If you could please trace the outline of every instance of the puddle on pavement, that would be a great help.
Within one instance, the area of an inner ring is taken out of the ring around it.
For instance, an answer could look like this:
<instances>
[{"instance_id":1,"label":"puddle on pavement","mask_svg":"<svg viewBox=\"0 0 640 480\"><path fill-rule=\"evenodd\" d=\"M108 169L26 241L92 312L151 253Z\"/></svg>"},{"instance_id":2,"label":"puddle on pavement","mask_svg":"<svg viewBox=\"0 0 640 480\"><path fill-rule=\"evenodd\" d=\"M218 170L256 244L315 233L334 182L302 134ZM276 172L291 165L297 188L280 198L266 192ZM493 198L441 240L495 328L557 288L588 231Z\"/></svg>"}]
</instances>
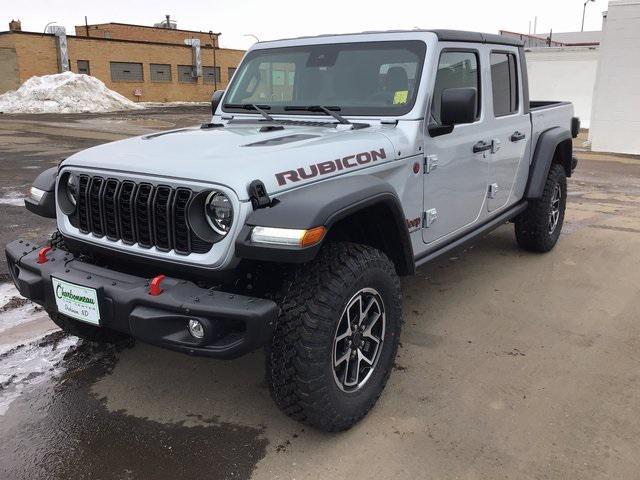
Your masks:
<instances>
[{"instance_id":1,"label":"puddle on pavement","mask_svg":"<svg viewBox=\"0 0 640 480\"><path fill-rule=\"evenodd\" d=\"M88 478L96 479L201 478L204 472L214 478L248 478L259 460L264 457L268 443L262 429L198 417L187 422L165 423L129 415L121 411L110 411L105 407L106 399L95 394L91 388L98 380L111 373L118 360L118 352L133 345L130 340L116 346L106 346L81 340L58 331L0 352L0 478L15 479L50 478L55 479ZM21 321L28 322L34 305L21 299L11 284L0 284L0 329L9 330Z\"/></svg>"}]
</instances>

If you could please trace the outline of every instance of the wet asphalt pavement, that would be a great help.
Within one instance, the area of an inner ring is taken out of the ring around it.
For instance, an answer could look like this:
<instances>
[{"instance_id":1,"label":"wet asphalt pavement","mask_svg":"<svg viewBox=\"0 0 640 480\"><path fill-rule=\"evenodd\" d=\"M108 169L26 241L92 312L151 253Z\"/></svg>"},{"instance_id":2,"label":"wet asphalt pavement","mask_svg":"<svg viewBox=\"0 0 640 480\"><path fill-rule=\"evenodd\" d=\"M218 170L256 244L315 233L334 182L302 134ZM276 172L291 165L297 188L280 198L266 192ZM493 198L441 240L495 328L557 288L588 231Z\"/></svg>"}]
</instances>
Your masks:
<instances>
[{"instance_id":1,"label":"wet asphalt pavement","mask_svg":"<svg viewBox=\"0 0 640 480\"><path fill-rule=\"evenodd\" d=\"M472 479L639 478L640 420L640 355L640 159L585 153L570 186L566 224L558 247L548 255L530 255L515 247L511 225L506 225L470 249L402 281L405 323L395 370L377 406L364 421L345 434L329 435L310 430L284 417L271 402L266 384L261 351L231 362L189 357L131 341L107 348L62 335L39 308L20 299L7 282L6 262L0 258L0 411L0 479L228 479L459 478ZM54 223L25 212L20 202L36 174L78 150L107 141L150 131L206 122L207 107L150 110L123 114L0 116L0 247L17 236L32 239L46 237Z\"/></svg>"}]
</instances>

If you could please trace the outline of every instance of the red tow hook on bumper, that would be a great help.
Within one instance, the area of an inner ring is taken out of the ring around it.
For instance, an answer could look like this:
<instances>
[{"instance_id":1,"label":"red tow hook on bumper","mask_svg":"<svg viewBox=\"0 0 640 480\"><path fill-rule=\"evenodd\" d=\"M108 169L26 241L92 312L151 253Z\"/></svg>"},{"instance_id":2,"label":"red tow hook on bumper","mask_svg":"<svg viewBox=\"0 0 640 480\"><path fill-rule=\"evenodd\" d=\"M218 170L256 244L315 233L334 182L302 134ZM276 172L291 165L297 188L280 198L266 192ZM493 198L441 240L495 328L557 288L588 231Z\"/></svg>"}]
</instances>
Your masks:
<instances>
[{"instance_id":1,"label":"red tow hook on bumper","mask_svg":"<svg viewBox=\"0 0 640 480\"><path fill-rule=\"evenodd\" d=\"M39 264L43 264L47 262L47 258L46 256L48 252L52 250L52 246L46 246L42 248L39 250L38 255L37 263Z\"/></svg>"},{"instance_id":2,"label":"red tow hook on bumper","mask_svg":"<svg viewBox=\"0 0 640 480\"><path fill-rule=\"evenodd\" d=\"M166 278L165 275L158 275L152 279L150 283L149 294L153 296L157 296L161 294L163 290L160 286L161 282Z\"/></svg>"}]
</instances>

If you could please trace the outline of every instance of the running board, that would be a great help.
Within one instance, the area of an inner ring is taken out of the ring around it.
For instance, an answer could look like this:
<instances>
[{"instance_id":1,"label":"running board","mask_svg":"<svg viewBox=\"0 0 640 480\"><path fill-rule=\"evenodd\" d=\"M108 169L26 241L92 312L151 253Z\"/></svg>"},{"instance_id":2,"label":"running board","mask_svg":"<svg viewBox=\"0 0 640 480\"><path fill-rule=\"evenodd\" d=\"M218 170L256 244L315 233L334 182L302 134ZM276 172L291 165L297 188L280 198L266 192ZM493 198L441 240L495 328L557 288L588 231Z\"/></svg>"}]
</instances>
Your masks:
<instances>
[{"instance_id":1,"label":"running board","mask_svg":"<svg viewBox=\"0 0 640 480\"><path fill-rule=\"evenodd\" d=\"M518 204L470 232L459 237L444 245L439 247L432 251L427 251L420 256L415 258L415 267L417 268L427 263L431 262L444 255L452 251L463 247L473 242L486 235L503 224L515 217L526 209L528 205L526 201Z\"/></svg>"}]
</instances>

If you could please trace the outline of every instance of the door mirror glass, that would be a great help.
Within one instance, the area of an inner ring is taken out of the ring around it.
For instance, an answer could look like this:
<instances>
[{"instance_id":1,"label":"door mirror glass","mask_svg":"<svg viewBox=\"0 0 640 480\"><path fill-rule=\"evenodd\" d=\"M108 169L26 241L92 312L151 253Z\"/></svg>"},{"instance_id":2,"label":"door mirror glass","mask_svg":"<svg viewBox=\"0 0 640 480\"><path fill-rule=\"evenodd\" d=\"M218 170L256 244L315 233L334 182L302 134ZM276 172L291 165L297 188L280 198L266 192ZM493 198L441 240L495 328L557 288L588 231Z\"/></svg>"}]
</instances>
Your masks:
<instances>
[{"instance_id":1,"label":"door mirror glass","mask_svg":"<svg viewBox=\"0 0 640 480\"><path fill-rule=\"evenodd\" d=\"M224 96L225 90L217 90L213 93L211 103L212 114L215 115L216 110L223 96Z\"/></svg>"},{"instance_id":2,"label":"door mirror glass","mask_svg":"<svg viewBox=\"0 0 640 480\"><path fill-rule=\"evenodd\" d=\"M460 124L472 123L476 120L477 114L477 89L470 87L465 87L461 88L450 88L443 90L441 98L441 112L440 116L443 126L452 126Z\"/></svg>"}]
</instances>

